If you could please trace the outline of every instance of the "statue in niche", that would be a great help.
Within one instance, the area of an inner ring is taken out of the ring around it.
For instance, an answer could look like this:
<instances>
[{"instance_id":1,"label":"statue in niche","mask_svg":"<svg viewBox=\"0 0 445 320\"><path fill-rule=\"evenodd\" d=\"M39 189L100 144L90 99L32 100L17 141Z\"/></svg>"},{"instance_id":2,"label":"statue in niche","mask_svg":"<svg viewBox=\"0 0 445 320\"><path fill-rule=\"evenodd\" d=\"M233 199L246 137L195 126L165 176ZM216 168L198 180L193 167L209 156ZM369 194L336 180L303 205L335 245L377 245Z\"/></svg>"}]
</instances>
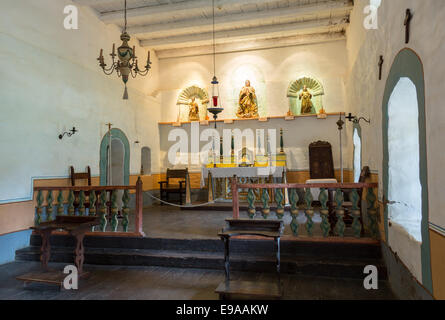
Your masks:
<instances>
[{"instance_id":1,"label":"statue in niche","mask_svg":"<svg viewBox=\"0 0 445 320\"><path fill-rule=\"evenodd\" d=\"M200 120L199 113L199 106L197 102L196 101L195 97L193 97L192 96L191 101L189 104L189 121L198 121Z\"/></svg>"},{"instance_id":2,"label":"statue in niche","mask_svg":"<svg viewBox=\"0 0 445 320\"><path fill-rule=\"evenodd\" d=\"M295 81L292 81L288 87L287 96L289 99L290 104L289 109L288 116L293 116L303 114L307 115L310 114L316 114L320 116L325 115L325 111L323 105L323 101L324 89L322 84L316 79L309 77L302 77Z\"/></svg>"},{"instance_id":3,"label":"statue in niche","mask_svg":"<svg viewBox=\"0 0 445 320\"><path fill-rule=\"evenodd\" d=\"M302 100L301 105L301 114L308 114L312 113L313 104L311 100L312 99L312 95L308 90L306 85L304 85L303 89L300 95L299 94L299 99Z\"/></svg>"},{"instance_id":4,"label":"statue in niche","mask_svg":"<svg viewBox=\"0 0 445 320\"><path fill-rule=\"evenodd\" d=\"M193 121L208 120L207 109L207 105L209 102L209 98L206 90L201 88L197 86L192 86L183 90L180 94L177 101L177 105L179 106L178 118L177 122L186 121Z\"/></svg>"},{"instance_id":5,"label":"statue in niche","mask_svg":"<svg viewBox=\"0 0 445 320\"><path fill-rule=\"evenodd\" d=\"M237 118L254 118L258 117L258 110L256 93L254 88L250 84L250 80L245 80L245 86L241 89L239 97L239 107L237 113Z\"/></svg>"}]
</instances>

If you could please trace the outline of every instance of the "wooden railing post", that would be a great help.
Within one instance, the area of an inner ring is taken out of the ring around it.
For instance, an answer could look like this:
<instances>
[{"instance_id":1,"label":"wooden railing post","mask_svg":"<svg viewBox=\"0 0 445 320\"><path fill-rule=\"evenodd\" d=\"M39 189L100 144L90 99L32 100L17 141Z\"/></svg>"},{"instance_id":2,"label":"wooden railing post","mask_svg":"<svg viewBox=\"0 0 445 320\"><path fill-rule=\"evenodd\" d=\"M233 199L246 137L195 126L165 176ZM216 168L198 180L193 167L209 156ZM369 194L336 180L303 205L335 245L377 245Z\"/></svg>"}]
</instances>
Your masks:
<instances>
[{"instance_id":1,"label":"wooden railing post","mask_svg":"<svg viewBox=\"0 0 445 320\"><path fill-rule=\"evenodd\" d=\"M143 185L142 181L140 177L138 177L138 179L136 183L136 195L135 226L135 232L141 235L141 236L145 236L142 227L143 229Z\"/></svg>"},{"instance_id":2,"label":"wooden railing post","mask_svg":"<svg viewBox=\"0 0 445 320\"><path fill-rule=\"evenodd\" d=\"M233 219L239 219L239 200L237 180L236 174L232 179L231 177L231 184L233 209Z\"/></svg>"}]
</instances>

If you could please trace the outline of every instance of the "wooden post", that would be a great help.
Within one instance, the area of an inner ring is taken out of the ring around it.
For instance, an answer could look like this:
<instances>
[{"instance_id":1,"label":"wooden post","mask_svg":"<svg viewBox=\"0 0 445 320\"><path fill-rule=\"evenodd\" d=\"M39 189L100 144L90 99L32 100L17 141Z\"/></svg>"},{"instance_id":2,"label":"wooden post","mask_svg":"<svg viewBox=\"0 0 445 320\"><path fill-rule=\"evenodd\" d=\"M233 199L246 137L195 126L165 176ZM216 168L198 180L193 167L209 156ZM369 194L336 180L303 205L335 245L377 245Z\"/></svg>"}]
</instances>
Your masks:
<instances>
[{"instance_id":1,"label":"wooden post","mask_svg":"<svg viewBox=\"0 0 445 320\"><path fill-rule=\"evenodd\" d=\"M237 179L236 175L232 178L231 183L232 196L233 210L233 218L235 219L239 219L239 203L238 192Z\"/></svg>"},{"instance_id":2,"label":"wooden post","mask_svg":"<svg viewBox=\"0 0 445 320\"><path fill-rule=\"evenodd\" d=\"M142 228L143 226L143 193L142 195L143 189L143 184L141 179L139 175L137 182L136 183L136 198L135 219L135 232L142 236L146 236L145 235Z\"/></svg>"},{"instance_id":3,"label":"wooden post","mask_svg":"<svg viewBox=\"0 0 445 320\"><path fill-rule=\"evenodd\" d=\"M191 186L189 173L187 171L186 182L186 205L191 205Z\"/></svg>"}]
</instances>

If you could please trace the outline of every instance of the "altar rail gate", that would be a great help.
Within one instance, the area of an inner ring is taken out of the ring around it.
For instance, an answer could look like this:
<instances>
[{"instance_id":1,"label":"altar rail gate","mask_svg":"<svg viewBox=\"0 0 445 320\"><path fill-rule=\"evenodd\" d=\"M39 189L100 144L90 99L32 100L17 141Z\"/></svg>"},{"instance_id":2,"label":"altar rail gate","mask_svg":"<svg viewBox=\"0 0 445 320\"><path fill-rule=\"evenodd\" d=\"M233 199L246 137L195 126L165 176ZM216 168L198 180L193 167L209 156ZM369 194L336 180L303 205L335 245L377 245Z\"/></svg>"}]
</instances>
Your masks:
<instances>
[{"instance_id":1,"label":"altar rail gate","mask_svg":"<svg viewBox=\"0 0 445 320\"><path fill-rule=\"evenodd\" d=\"M42 222L54 220L56 215L81 216L99 216L101 221L100 226L94 227L92 231L94 235L110 235L145 236L142 230L143 218L143 210L142 181L139 177L135 185L131 186L68 186L64 187L56 186L48 186L34 187L36 205L35 224L38 225ZM135 199L134 210L130 208L131 199L130 194L135 194Z\"/></svg>"},{"instance_id":2,"label":"altar rail gate","mask_svg":"<svg viewBox=\"0 0 445 320\"><path fill-rule=\"evenodd\" d=\"M291 215L290 227L294 236L302 235L301 227L304 226L307 236L311 237L320 232L323 237L335 236L339 237L352 236L358 238L363 237L367 234L376 240L379 235L376 204L377 200L374 189L379 185L375 183L351 183L319 184L241 184L237 182L237 178L233 177L231 181L231 186L233 202L233 219L240 219L240 213L239 190L247 191L247 199L248 205L247 214L252 220L259 212L265 220L271 216L271 211L275 209L275 214L278 219L284 219L287 210ZM315 229L314 216L318 210L321 221L319 225L320 229ZM318 200L314 201L311 189L320 189ZM288 194L289 208L285 205L286 193ZM301 222L303 213L306 220L305 224ZM260 207L255 206L257 202L261 203ZM275 204L276 208L271 208L271 204ZM363 224L365 220L369 221L367 225ZM366 219L364 212L366 206ZM349 201L344 201L346 196ZM347 228L348 224L352 228Z\"/></svg>"}]
</instances>

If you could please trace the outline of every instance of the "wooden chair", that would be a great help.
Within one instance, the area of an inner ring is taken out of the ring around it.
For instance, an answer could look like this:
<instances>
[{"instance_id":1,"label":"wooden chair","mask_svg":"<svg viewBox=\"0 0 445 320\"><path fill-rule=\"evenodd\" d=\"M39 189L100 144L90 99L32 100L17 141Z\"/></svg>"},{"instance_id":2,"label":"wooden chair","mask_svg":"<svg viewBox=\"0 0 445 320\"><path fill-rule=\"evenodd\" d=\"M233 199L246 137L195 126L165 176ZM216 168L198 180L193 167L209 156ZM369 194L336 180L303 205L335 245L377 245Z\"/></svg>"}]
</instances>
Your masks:
<instances>
[{"instance_id":1,"label":"wooden chair","mask_svg":"<svg viewBox=\"0 0 445 320\"><path fill-rule=\"evenodd\" d=\"M87 166L87 170L86 172L76 173L73 166L70 166L70 175L71 185L74 186L76 185L76 180L87 180L88 184L88 186L91 186L91 171L89 166ZM74 204L74 206L76 209L79 205L78 197L80 192L78 191L74 191L74 195L75 199ZM86 208L89 208L89 203L87 200L84 204Z\"/></svg>"},{"instance_id":2,"label":"wooden chair","mask_svg":"<svg viewBox=\"0 0 445 320\"><path fill-rule=\"evenodd\" d=\"M330 179L335 178L332 150L331 144L329 142L321 141L310 143L309 148L310 176L311 179Z\"/></svg>"},{"instance_id":3,"label":"wooden chair","mask_svg":"<svg viewBox=\"0 0 445 320\"><path fill-rule=\"evenodd\" d=\"M70 177L72 186L76 186L75 185L76 180L88 180L88 186L91 186L91 171L89 166L87 166L87 172L77 173L75 173L74 168L72 165L70 168Z\"/></svg>"},{"instance_id":4,"label":"wooden chair","mask_svg":"<svg viewBox=\"0 0 445 320\"><path fill-rule=\"evenodd\" d=\"M181 206L183 203L183 197L186 193L186 185L188 177L188 169L167 169L166 177L165 181L159 181L160 187L160 192L161 200L169 202L169 195L172 193L179 194L179 202ZM170 179L182 179L177 183L171 183Z\"/></svg>"}]
</instances>

